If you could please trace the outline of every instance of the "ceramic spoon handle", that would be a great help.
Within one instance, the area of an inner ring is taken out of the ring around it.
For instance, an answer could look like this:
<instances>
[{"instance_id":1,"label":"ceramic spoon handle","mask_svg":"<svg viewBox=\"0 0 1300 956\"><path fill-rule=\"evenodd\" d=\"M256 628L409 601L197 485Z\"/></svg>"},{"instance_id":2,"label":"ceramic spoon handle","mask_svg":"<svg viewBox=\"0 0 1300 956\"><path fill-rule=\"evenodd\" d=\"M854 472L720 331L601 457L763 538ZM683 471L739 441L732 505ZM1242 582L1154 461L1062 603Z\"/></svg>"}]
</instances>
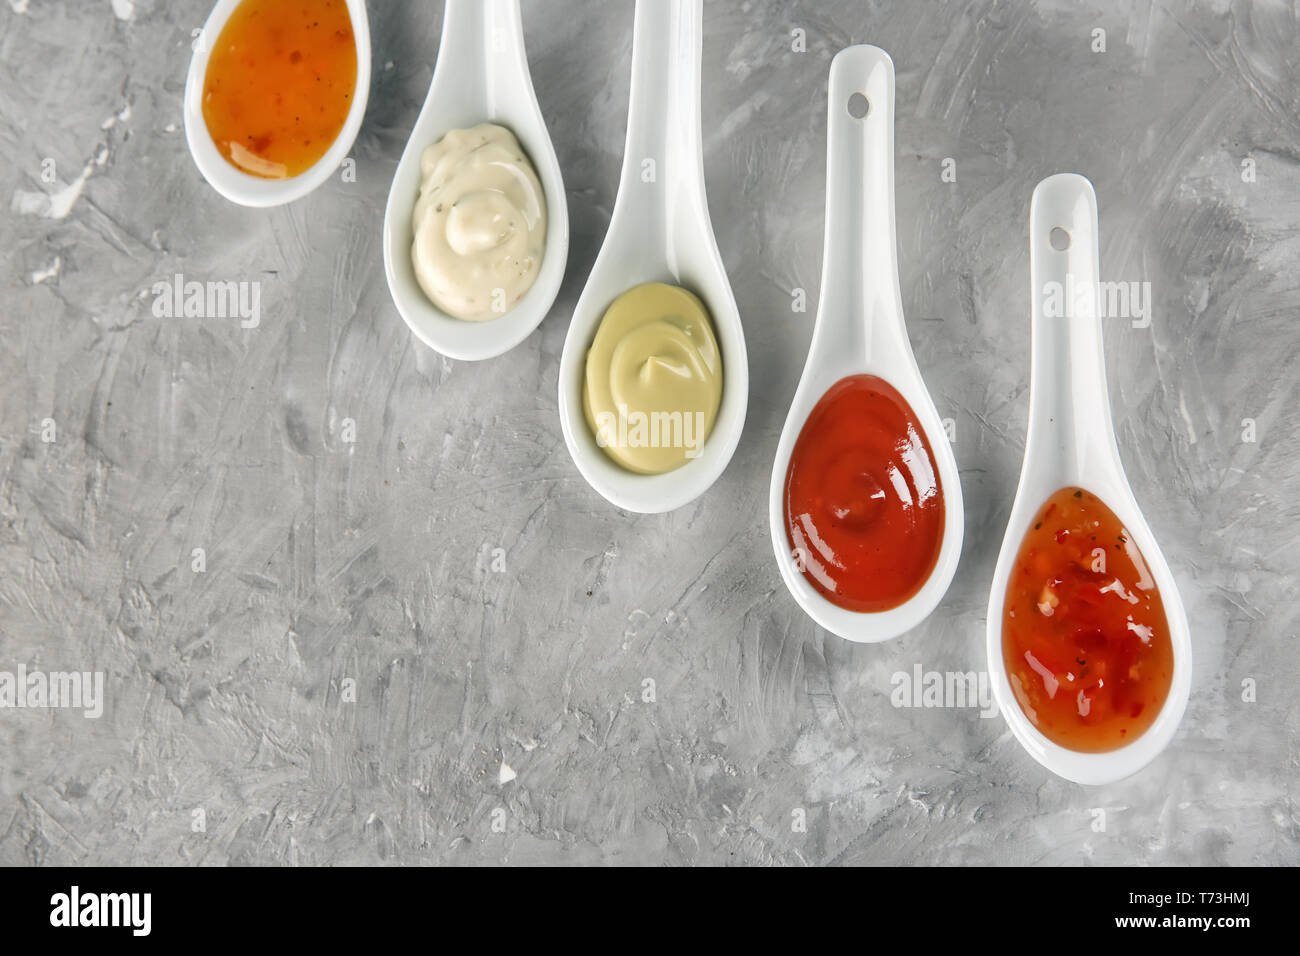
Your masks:
<instances>
[{"instance_id":1,"label":"ceramic spoon handle","mask_svg":"<svg viewBox=\"0 0 1300 956\"><path fill-rule=\"evenodd\" d=\"M436 69L438 74L453 77L459 86L481 85L482 101L488 104L492 114L481 121L491 120L499 111L496 106L503 98L520 95L522 83L531 95L531 83L525 55L519 0L446 0Z\"/></svg>"},{"instance_id":2,"label":"ceramic spoon handle","mask_svg":"<svg viewBox=\"0 0 1300 956\"><path fill-rule=\"evenodd\" d=\"M1030 214L1030 261L1032 308L1032 354L1029 434L1038 454L1056 455L1068 474L1097 475L1100 468L1123 475L1111 421L1106 381L1099 302L1099 236L1096 197L1090 181L1076 174L1058 174L1045 179L1034 189Z\"/></svg>"},{"instance_id":3,"label":"ceramic spoon handle","mask_svg":"<svg viewBox=\"0 0 1300 956\"><path fill-rule=\"evenodd\" d=\"M894 202L894 68L888 53L874 46L861 45L844 48L833 60L829 78L826 213L821 302L846 303L851 314L841 319L864 323L866 358L885 345L907 347L898 282Z\"/></svg>"},{"instance_id":4,"label":"ceramic spoon handle","mask_svg":"<svg viewBox=\"0 0 1300 956\"><path fill-rule=\"evenodd\" d=\"M637 0L635 11L630 100L620 196L635 200L628 203L650 235L645 238L651 248L673 234L670 219L679 201L695 201L703 182L700 117L703 0Z\"/></svg>"}]
</instances>

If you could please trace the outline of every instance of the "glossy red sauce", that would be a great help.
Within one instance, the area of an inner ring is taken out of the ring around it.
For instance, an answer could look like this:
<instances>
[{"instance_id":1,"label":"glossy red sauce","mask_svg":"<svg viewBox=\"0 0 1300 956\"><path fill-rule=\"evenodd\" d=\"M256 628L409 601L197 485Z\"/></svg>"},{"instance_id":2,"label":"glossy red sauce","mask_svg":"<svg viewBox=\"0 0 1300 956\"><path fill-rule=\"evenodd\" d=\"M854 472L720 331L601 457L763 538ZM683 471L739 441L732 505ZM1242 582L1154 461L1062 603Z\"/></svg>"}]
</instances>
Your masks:
<instances>
[{"instance_id":1,"label":"glossy red sauce","mask_svg":"<svg viewBox=\"0 0 1300 956\"><path fill-rule=\"evenodd\" d=\"M1102 752L1124 746L1150 728L1168 695L1173 677L1173 649L1161 596L1141 554L1123 525L1102 500L1083 489L1068 487L1053 494L1039 510L1021 546L1009 579L1003 614L1003 653L1012 689L1022 710L1040 732L1057 744L1077 751Z\"/></svg>"},{"instance_id":2,"label":"glossy red sauce","mask_svg":"<svg viewBox=\"0 0 1300 956\"><path fill-rule=\"evenodd\" d=\"M882 378L857 374L840 380L827 391L808 417L793 450L785 483L785 515L789 543L796 562L812 586L835 605L855 612L878 612L900 606L917 593L933 571L941 548L944 526L944 499L935 460L919 422L905 399Z\"/></svg>"}]
</instances>

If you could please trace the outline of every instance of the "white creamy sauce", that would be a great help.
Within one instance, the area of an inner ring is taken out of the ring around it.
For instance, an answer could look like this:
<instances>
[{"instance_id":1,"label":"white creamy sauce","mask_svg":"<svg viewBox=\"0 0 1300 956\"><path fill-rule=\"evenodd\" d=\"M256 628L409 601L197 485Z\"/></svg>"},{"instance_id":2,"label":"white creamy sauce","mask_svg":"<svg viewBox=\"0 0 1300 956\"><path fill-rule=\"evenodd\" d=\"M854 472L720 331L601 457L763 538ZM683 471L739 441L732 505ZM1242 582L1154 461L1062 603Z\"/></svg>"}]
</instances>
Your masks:
<instances>
[{"instance_id":1,"label":"white creamy sauce","mask_svg":"<svg viewBox=\"0 0 1300 956\"><path fill-rule=\"evenodd\" d=\"M495 124L481 124L467 130L453 130L421 155L421 184L413 215L414 241L411 254L418 283L433 304L446 313L462 320L481 321L500 317L514 307L534 283L543 257L547 225L545 197L537 175L512 132Z\"/></svg>"}]
</instances>

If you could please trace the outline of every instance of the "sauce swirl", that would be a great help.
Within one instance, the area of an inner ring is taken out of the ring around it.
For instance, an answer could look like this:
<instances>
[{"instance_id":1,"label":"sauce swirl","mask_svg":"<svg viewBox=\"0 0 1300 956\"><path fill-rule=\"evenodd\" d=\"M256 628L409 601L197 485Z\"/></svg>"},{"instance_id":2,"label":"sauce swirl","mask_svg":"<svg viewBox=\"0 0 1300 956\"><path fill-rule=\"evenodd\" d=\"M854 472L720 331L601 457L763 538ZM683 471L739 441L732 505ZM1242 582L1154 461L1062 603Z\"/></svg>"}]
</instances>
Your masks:
<instances>
[{"instance_id":1,"label":"sauce swirl","mask_svg":"<svg viewBox=\"0 0 1300 956\"><path fill-rule=\"evenodd\" d=\"M452 317L472 322L497 318L514 308L536 281L544 254L547 229L546 200L540 181L515 136L507 128L485 122L467 130L450 130L440 141L425 148L420 160L421 183L412 218L413 233L412 260L417 281L430 301Z\"/></svg>"},{"instance_id":2,"label":"sauce swirl","mask_svg":"<svg viewBox=\"0 0 1300 956\"><path fill-rule=\"evenodd\" d=\"M661 474L679 468L700 455L718 416L723 388L721 357L708 311L701 299L687 289L654 281L636 286L617 297L603 316L586 359L583 395L584 414L598 444L611 459L632 473Z\"/></svg>"},{"instance_id":3,"label":"sauce swirl","mask_svg":"<svg viewBox=\"0 0 1300 956\"><path fill-rule=\"evenodd\" d=\"M938 469L922 428L906 400L881 377L856 374L840 380L827 391L808 416L793 450L785 484L785 514L788 538L796 562L814 588L835 605L856 612L881 612L903 604L919 591L937 564L944 531L944 501Z\"/></svg>"}]
</instances>

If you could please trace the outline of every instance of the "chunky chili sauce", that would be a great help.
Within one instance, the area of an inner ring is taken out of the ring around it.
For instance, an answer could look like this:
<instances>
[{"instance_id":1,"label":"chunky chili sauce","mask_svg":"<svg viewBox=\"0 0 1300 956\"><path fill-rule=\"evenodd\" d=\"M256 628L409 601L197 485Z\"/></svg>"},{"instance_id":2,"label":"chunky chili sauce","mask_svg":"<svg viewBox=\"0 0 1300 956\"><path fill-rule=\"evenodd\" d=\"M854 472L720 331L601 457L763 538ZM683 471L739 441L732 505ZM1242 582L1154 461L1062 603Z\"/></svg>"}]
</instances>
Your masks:
<instances>
[{"instance_id":1,"label":"chunky chili sauce","mask_svg":"<svg viewBox=\"0 0 1300 956\"><path fill-rule=\"evenodd\" d=\"M785 483L785 515L788 538L795 560L812 586L832 603L854 612L879 612L902 605L919 591L937 564L944 530L944 500L937 467L923 430L907 401L882 378L857 374L840 380L827 391L808 417L793 450Z\"/></svg>"},{"instance_id":2,"label":"chunky chili sauce","mask_svg":"<svg viewBox=\"0 0 1300 956\"><path fill-rule=\"evenodd\" d=\"M1173 674L1173 648L1161 596L1140 551L1117 517L1096 495L1069 486L1053 494L1037 513L1021 546L1008 583L1003 618L1003 654L1012 689L1021 709L1040 732L1057 744L1076 751L1099 752L1120 748L1138 737L1153 724L1169 692Z\"/></svg>"},{"instance_id":3,"label":"chunky chili sauce","mask_svg":"<svg viewBox=\"0 0 1300 956\"><path fill-rule=\"evenodd\" d=\"M357 76L357 57L352 23L344 0L243 0L231 15L214 44L205 75L202 109L207 127L222 156L244 172L265 178L288 178L306 171L327 152L341 131L352 106Z\"/></svg>"}]
</instances>

